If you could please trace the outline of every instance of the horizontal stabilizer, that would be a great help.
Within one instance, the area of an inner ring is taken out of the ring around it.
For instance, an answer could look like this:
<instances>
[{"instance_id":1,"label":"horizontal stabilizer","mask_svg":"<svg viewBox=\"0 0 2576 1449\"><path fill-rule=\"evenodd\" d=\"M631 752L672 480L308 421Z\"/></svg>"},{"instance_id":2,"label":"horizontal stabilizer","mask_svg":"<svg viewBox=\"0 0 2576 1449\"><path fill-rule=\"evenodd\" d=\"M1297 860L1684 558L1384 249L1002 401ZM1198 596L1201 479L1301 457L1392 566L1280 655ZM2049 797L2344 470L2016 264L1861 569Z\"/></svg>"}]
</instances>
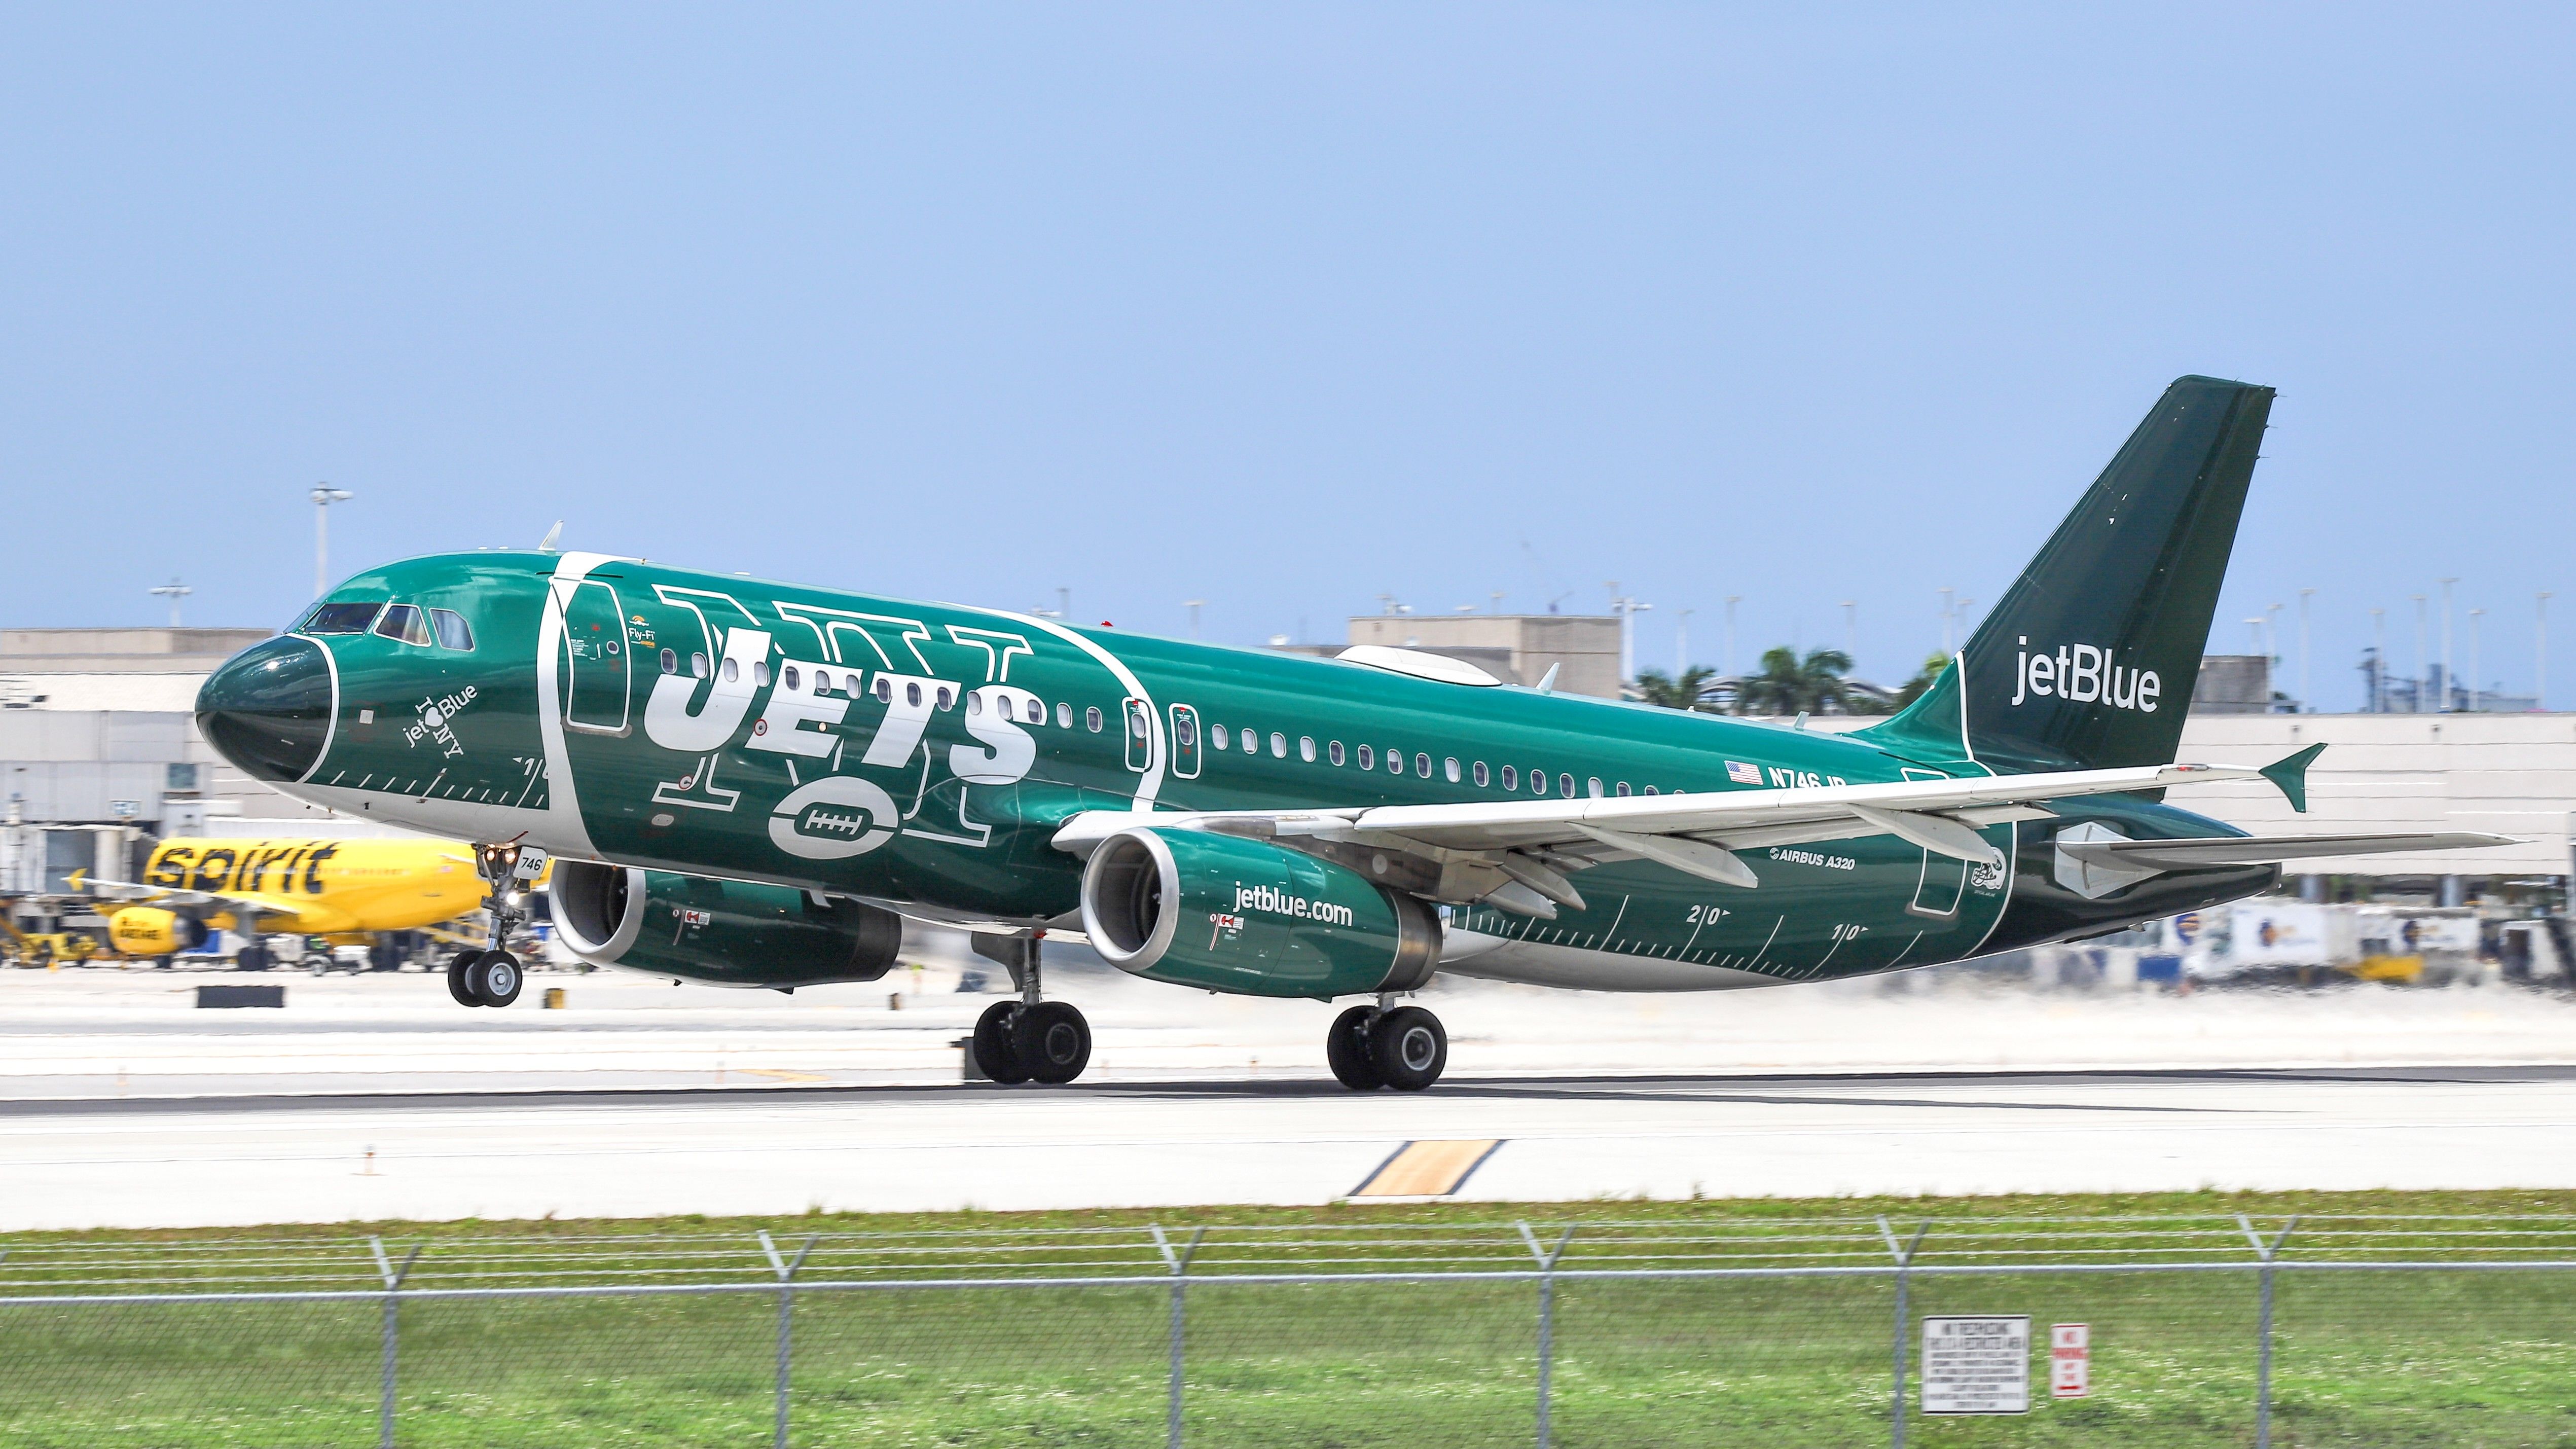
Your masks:
<instances>
[{"instance_id":1,"label":"horizontal stabilizer","mask_svg":"<svg viewBox=\"0 0 2576 1449\"><path fill-rule=\"evenodd\" d=\"M2494 847L2522 843L2518 838L2479 832L2440 832L2436 833L2384 833L2283 837L2217 837L2181 839L2058 841L2057 848L2067 856L2092 864L2132 868L2183 869L2274 863L2314 858Z\"/></svg>"}]
</instances>

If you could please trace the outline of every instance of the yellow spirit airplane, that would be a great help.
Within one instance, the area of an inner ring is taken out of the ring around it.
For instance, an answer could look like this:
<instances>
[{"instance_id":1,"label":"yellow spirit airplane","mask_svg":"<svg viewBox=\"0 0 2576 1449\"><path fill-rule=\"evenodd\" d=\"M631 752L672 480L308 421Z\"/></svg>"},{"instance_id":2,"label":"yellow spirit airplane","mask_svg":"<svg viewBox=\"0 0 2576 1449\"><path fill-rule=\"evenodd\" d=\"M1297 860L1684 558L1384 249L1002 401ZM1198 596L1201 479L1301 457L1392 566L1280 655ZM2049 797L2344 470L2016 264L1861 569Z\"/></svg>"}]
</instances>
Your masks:
<instances>
[{"instance_id":1,"label":"yellow spirit airplane","mask_svg":"<svg viewBox=\"0 0 2576 1449\"><path fill-rule=\"evenodd\" d=\"M75 878L74 885L110 899L132 902L108 914L110 944L127 957L166 958L202 947L209 937L207 907L217 912L214 924L229 924L253 940L240 964L253 970L267 961L262 934L345 936L429 927L479 909L484 892L471 848L459 842L429 839L182 839L167 840L154 850L138 883Z\"/></svg>"},{"instance_id":2,"label":"yellow spirit airplane","mask_svg":"<svg viewBox=\"0 0 2576 1449\"><path fill-rule=\"evenodd\" d=\"M1766 986L1912 968L2091 935L2261 892L2295 859L2504 843L2476 833L2255 837L2166 802L2167 792L2214 781L2269 779L2302 810L2313 747L2263 766L2177 762L2175 751L2273 396L2266 387L2191 376L2170 387L1950 667L1902 714L1842 735L1506 686L1468 664L1414 650L1359 646L1332 662L1087 629L1036 616L762 581L601 554L493 551L409 560L357 575L321 599L296 629L230 660L199 693L199 727L228 760L298 799L472 841L498 917L552 854L558 936L585 960L676 978L775 988L877 978L894 962L904 915L968 926L1022 989L979 1021L973 1050L995 1080L1069 1082L1089 1060L1090 1032L1078 1008L1040 994L1038 937L1079 931L1113 966L1182 987L1273 997L1357 998L1326 1034L1333 1073L1350 1088L1424 1089L1445 1069L1446 1033L1431 1012L1399 1001L1441 972L1571 988L1650 991ZM503 1006L519 992L518 961L497 949L450 967L458 999ZM1940 500L1923 520L1992 525Z\"/></svg>"}]
</instances>

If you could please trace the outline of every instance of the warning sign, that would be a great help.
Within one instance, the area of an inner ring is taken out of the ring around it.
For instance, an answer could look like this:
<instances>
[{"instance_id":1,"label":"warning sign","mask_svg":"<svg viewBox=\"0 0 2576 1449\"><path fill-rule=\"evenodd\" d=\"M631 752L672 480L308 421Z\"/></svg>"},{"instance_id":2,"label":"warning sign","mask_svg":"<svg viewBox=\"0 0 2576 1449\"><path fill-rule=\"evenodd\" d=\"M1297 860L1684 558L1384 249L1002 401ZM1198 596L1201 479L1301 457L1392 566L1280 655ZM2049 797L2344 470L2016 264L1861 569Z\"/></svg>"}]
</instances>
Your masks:
<instances>
[{"instance_id":1,"label":"warning sign","mask_svg":"<svg viewBox=\"0 0 2576 1449\"><path fill-rule=\"evenodd\" d=\"M2051 1356L2051 1396L2061 1399L2089 1397L2089 1324L2057 1324L2052 1327Z\"/></svg>"},{"instance_id":2,"label":"warning sign","mask_svg":"<svg viewBox=\"0 0 2576 1449\"><path fill-rule=\"evenodd\" d=\"M1928 1316L1922 1319L1921 1366L1921 1411L1928 1415L2016 1414L2029 1412L2030 1319L2027 1315L1994 1317Z\"/></svg>"}]
</instances>

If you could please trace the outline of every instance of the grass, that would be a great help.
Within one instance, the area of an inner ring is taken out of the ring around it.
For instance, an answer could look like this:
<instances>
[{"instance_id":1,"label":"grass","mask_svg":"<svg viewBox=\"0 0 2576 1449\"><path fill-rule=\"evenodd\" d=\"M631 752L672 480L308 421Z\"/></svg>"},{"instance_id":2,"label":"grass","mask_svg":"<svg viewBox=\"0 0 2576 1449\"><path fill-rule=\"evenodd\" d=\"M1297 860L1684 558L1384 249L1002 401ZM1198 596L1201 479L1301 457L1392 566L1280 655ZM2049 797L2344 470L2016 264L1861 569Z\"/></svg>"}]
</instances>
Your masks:
<instances>
[{"instance_id":1,"label":"grass","mask_svg":"<svg viewBox=\"0 0 2576 1449\"><path fill-rule=\"evenodd\" d=\"M28 1292L63 1262L183 1265L207 1288L247 1263L266 1276L352 1257L352 1235L431 1243L421 1262L454 1282L685 1259L697 1281L749 1282L765 1263L749 1235L880 1245L973 1229L986 1250L1069 1241L1086 1261L1124 1261L1101 1244L1141 1242L1143 1224L1214 1228L1200 1265L1219 1272L1282 1254L1281 1236L1354 1264L1362 1243L1402 1238L1472 1262L1490 1242L1520 1253L1515 1217L1668 1258L1692 1242L1840 1241L1817 1221L2059 1219L2059 1241L2108 1249L2142 1217L2306 1214L2327 1257L2340 1221L2395 1214L2576 1214L2576 1193L2304 1194L1217 1209L1139 1213L820 1215L793 1220L391 1224L16 1238L0 1274ZM1151 1282L1062 1289L926 1288L803 1292L794 1299L793 1443L805 1446L1077 1446L1163 1443L1171 1290ZM1191 1444L1239 1446L1433 1446L1531 1443L1536 1385L1536 1287L1527 1283L1208 1284L1188 1290L1186 1429ZM1553 1407L1556 1442L1569 1446L1868 1445L1887 1442L1893 1283L1870 1278L1560 1282L1555 1294ZM771 1434L779 1300L764 1293L541 1300L418 1300L401 1307L400 1443L419 1446L762 1445ZM326 1304L46 1305L0 1308L0 1444L20 1447L373 1444L383 1310L358 1301ZM2576 1446L2576 1271L2282 1273L2278 1287L2273 1443L2286 1446ZM2093 1325L2095 1397L2036 1405L2027 1417L1911 1422L1913 1445L2197 1446L2252 1443L2256 1297L2251 1271L2156 1274L1923 1275L1912 1283L1911 1313L2017 1314ZM1098 1239L1039 1235L1117 1229Z\"/></svg>"}]
</instances>

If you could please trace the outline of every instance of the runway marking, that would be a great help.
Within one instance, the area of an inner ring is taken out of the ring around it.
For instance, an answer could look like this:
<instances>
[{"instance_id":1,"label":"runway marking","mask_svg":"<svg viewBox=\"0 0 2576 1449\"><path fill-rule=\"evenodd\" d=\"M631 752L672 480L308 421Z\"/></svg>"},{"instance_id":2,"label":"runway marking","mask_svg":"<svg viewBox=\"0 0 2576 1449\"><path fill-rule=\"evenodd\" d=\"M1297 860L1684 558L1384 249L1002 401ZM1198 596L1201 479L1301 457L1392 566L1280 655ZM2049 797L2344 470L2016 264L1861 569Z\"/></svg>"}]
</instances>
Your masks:
<instances>
[{"instance_id":1,"label":"runway marking","mask_svg":"<svg viewBox=\"0 0 2576 1449\"><path fill-rule=\"evenodd\" d=\"M828 1076L805 1072L782 1069L738 1068L740 1074L768 1078L783 1082L827 1082L833 1080Z\"/></svg>"},{"instance_id":2,"label":"runway marking","mask_svg":"<svg viewBox=\"0 0 2576 1449\"><path fill-rule=\"evenodd\" d=\"M1502 1139L1428 1140L1406 1142L1348 1195L1352 1197L1429 1197L1454 1195L1502 1143Z\"/></svg>"}]
</instances>

